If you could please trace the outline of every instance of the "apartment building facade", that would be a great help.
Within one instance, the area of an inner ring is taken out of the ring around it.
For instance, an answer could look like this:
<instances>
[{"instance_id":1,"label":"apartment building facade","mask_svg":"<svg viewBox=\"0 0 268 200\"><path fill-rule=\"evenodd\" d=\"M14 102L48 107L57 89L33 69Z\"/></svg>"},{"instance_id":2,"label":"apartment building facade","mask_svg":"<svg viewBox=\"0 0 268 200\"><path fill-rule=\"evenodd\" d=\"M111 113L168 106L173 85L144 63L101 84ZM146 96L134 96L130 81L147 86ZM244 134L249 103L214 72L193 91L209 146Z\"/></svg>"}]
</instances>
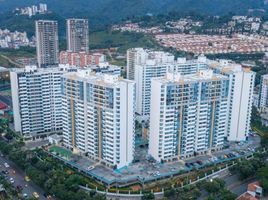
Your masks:
<instances>
[{"instance_id":1,"label":"apartment building facade","mask_svg":"<svg viewBox=\"0 0 268 200\"><path fill-rule=\"evenodd\" d=\"M267 112L268 108L268 74L261 76L261 79L259 91L259 100L258 105L259 103L258 108L259 108L261 112Z\"/></svg>"},{"instance_id":2,"label":"apartment building facade","mask_svg":"<svg viewBox=\"0 0 268 200\"><path fill-rule=\"evenodd\" d=\"M62 74L75 69L63 66L56 68L37 68L37 66L26 66L25 69L20 68L11 70L10 74L14 120L14 126L16 131L21 133L24 138L37 138L48 135L54 132L62 131L62 115L61 92L61 78Z\"/></svg>"},{"instance_id":3,"label":"apartment building facade","mask_svg":"<svg viewBox=\"0 0 268 200\"><path fill-rule=\"evenodd\" d=\"M228 120L228 126L226 130L226 136L229 141L246 141L249 133L251 116L253 100L253 96L255 77L255 72L251 71L250 68L243 68L241 65L233 63L227 60L221 60L219 61L212 61L209 63L209 67L214 70L215 73L222 74L229 78L229 84L228 113L229 113Z\"/></svg>"},{"instance_id":4,"label":"apartment building facade","mask_svg":"<svg viewBox=\"0 0 268 200\"><path fill-rule=\"evenodd\" d=\"M213 74L212 70L204 70L192 75L182 75L178 73L167 73L166 77L152 79L152 85L151 100L152 98L151 109L150 125L149 142L149 154L158 161L165 161L175 159L181 159L199 153L205 153L222 147L224 142L228 105L228 93L229 81L227 77L217 74Z\"/></svg>"},{"instance_id":5,"label":"apartment building facade","mask_svg":"<svg viewBox=\"0 0 268 200\"><path fill-rule=\"evenodd\" d=\"M134 153L135 119L135 82L123 79L115 75L96 75L85 72L64 74L62 79L63 127L63 144L68 148L83 153L92 158L118 168L125 166L131 163L133 159Z\"/></svg>"},{"instance_id":6,"label":"apartment building facade","mask_svg":"<svg viewBox=\"0 0 268 200\"><path fill-rule=\"evenodd\" d=\"M59 54L59 50L58 31L58 25L57 21L47 20L38 20L36 21L35 22L35 28L36 44L37 58L38 66L41 67L56 66L59 62L59 57L58 59Z\"/></svg>"},{"instance_id":7,"label":"apartment building facade","mask_svg":"<svg viewBox=\"0 0 268 200\"><path fill-rule=\"evenodd\" d=\"M89 65L98 65L102 63L106 62L106 57L104 54L96 53L90 54L92 53L80 52L74 52L66 51L62 51L60 52L60 56L59 58L60 64L66 64L73 65L81 67L85 67Z\"/></svg>"},{"instance_id":8,"label":"apartment building facade","mask_svg":"<svg viewBox=\"0 0 268 200\"><path fill-rule=\"evenodd\" d=\"M88 20L86 19L67 19L66 23L67 31L67 51L72 52L83 52L88 53L89 49L89 29Z\"/></svg>"}]
</instances>

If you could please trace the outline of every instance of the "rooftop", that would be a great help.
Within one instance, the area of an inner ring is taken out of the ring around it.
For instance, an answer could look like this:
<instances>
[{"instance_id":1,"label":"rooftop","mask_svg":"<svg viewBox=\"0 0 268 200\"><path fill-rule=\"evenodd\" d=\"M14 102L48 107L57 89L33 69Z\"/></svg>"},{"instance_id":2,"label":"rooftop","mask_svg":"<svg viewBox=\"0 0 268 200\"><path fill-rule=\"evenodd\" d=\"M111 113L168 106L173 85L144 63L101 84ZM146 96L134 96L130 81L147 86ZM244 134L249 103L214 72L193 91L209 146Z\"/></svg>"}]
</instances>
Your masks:
<instances>
[{"instance_id":1,"label":"rooftop","mask_svg":"<svg viewBox=\"0 0 268 200\"><path fill-rule=\"evenodd\" d=\"M133 83L134 84L135 82L130 80L124 79L123 78L118 76L119 75L104 74L100 74L93 72L90 70L80 70L77 72L71 72L64 75L62 75L66 78L74 80L81 80L98 85L115 86L119 84L121 82Z\"/></svg>"},{"instance_id":2,"label":"rooftop","mask_svg":"<svg viewBox=\"0 0 268 200\"><path fill-rule=\"evenodd\" d=\"M251 68L247 67L242 67L242 65L235 63L229 60L225 60L221 59L223 60L209 60L208 63L209 67L213 69L218 69L222 71L223 73L228 74L239 72L241 72L243 71L247 73L253 73L255 72L251 71Z\"/></svg>"},{"instance_id":3,"label":"rooftop","mask_svg":"<svg viewBox=\"0 0 268 200\"><path fill-rule=\"evenodd\" d=\"M236 200L258 200L258 199L247 192L244 193L237 198Z\"/></svg>"},{"instance_id":4,"label":"rooftop","mask_svg":"<svg viewBox=\"0 0 268 200\"><path fill-rule=\"evenodd\" d=\"M160 82L164 84L178 82L182 84L183 83L195 82L200 81L204 81L219 80L219 79L223 80L227 80L229 79L225 76L220 74L216 74L211 70L201 70L195 74L183 75L182 75L179 73L166 73L168 74L164 77L158 78L154 78L154 80L158 80Z\"/></svg>"}]
</instances>

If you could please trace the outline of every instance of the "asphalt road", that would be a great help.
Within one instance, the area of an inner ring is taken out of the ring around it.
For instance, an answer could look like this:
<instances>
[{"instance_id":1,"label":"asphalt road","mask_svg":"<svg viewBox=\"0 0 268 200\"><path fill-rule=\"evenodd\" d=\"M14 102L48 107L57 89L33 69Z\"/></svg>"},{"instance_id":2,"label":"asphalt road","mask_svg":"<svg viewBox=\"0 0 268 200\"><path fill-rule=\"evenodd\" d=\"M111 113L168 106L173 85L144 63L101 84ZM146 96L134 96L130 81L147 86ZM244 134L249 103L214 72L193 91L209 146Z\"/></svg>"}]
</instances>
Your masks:
<instances>
[{"instance_id":1,"label":"asphalt road","mask_svg":"<svg viewBox=\"0 0 268 200\"><path fill-rule=\"evenodd\" d=\"M0 91L2 91L9 90L11 86L10 84L3 84L1 85L0 86Z\"/></svg>"},{"instance_id":2,"label":"asphalt road","mask_svg":"<svg viewBox=\"0 0 268 200\"><path fill-rule=\"evenodd\" d=\"M24 181L25 173L17 167L16 166L15 164L4 157L0 156L0 171L7 170L8 170L9 174L7 174L7 179L9 182L11 177L12 178L14 179L14 184L12 184L16 187L20 185L23 189L22 194L26 193L29 196L27 197L32 197L33 192L37 192L38 193L40 197L39 199L42 200L46 200L46 198L42 195L44 195L44 191L39 187L35 185L32 181L28 182ZM8 163L10 167L6 168L4 165L4 163Z\"/></svg>"},{"instance_id":3,"label":"asphalt road","mask_svg":"<svg viewBox=\"0 0 268 200\"><path fill-rule=\"evenodd\" d=\"M256 178L252 178L242 181L240 181L238 175L236 174L232 174L228 171L230 170L226 170L218 174L217 178L219 178L225 181L225 185L229 191L230 189L230 191L238 196L239 196L248 190L247 189L248 184L253 182L256 181ZM209 194L204 190L202 190L201 193L200 198L199 196L198 200L203 200L207 198Z\"/></svg>"},{"instance_id":4,"label":"asphalt road","mask_svg":"<svg viewBox=\"0 0 268 200\"><path fill-rule=\"evenodd\" d=\"M4 96L0 95L0 101L1 101L8 105L8 106L12 106L12 101L11 97Z\"/></svg>"},{"instance_id":5,"label":"asphalt road","mask_svg":"<svg viewBox=\"0 0 268 200\"><path fill-rule=\"evenodd\" d=\"M257 180L256 178L251 178L246 180L240 181L238 177L239 176L235 174L235 175L230 176L225 178L224 180L228 189L232 192L239 196L240 195L247 191L247 188L248 184L253 182Z\"/></svg>"}]
</instances>

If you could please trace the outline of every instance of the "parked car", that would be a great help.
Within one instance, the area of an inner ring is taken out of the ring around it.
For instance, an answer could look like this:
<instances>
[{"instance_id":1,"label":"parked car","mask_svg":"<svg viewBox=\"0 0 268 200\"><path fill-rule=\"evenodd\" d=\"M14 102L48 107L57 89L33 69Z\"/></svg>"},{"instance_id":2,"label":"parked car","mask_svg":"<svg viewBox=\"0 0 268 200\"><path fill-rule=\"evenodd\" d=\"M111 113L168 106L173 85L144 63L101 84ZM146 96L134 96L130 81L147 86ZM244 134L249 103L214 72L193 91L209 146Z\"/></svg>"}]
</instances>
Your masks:
<instances>
[{"instance_id":1,"label":"parked car","mask_svg":"<svg viewBox=\"0 0 268 200\"><path fill-rule=\"evenodd\" d=\"M189 168L191 167L190 163L185 163L185 166Z\"/></svg>"},{"instance_id":2,"label":"parked car","mask_svg":"<svg viewBox=\"0 0 268 200\"><path fill-rule=\"evenodd\" d=\"M24 177L26 178L24 178L26 182L29 182L30 180L31 179L27 176Z\"/></svg>"},{"instance_id":3,"label":"parked car","mask_svg":"<svg viewBox=\"0 0 268 200\"><path fill-rule=\"evenodd\" d=\"M92 166L90 166L86 169L89 171L94 169L96 167Z\"/></svg>"},{"instance_id":4,"label":"parked car","mask_svg":"<svg viewBox=\"0 0 268 200\"><path fill-rule=\"evenodd\" d=\"M199 160L197 160L196 163L200 165L203 165L203 162Z\"/></svg>"},{"instance_id":5,"label":"parked car","mask_svg":"<svg viewBox=\"0 0 268 200\"><path fill-rule=\"evenodd\" d=\"M37 192L33 192L32 196L37 199L39 199L39 194Z\"/></svg>"},{"instance_id":6,"label":"parked car","mask_svg":"<svg viewBox=\"0 0 268 200\"><path fill-rule=\"evenodd\" d=\"M15 183L13 182L15 182L13 178L10 178L10 183L13 184Z\"/></svg>"}]
</instances>

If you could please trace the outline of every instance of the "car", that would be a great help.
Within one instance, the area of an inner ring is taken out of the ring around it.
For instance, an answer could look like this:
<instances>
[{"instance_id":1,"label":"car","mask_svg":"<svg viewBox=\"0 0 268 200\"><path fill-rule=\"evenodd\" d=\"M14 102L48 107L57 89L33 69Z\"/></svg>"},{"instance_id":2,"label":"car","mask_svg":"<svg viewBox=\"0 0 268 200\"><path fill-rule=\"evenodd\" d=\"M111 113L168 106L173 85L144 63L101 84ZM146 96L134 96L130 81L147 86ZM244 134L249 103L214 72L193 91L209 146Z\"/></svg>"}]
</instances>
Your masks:
<instances>
[{"instance_id":1,"label":"car","mask_svg":"<svg viewBox=\"0 0 268 200\"><path fill-rule=\"evenodd\" d=\"M30 180L31 179L27 176L24 177L26 178L24 178L26 182L29 182Z\"/></svg>"},{"instance_id":2,"label":"car","mask_svg":"<svg viewBox=\"0 0 268 200\"><path fill-rule=\"evenodd\" d=\"M140 162L140 159L135 159L134 158L133 163L137 163Z\"/></svg>"},{"instance_id":3,"label":"car","mask_svg":"<svg viewBox=\"0 0 268 200\"><path fill-rule=\"evenodd\" d=\"M94 169L96 167L92 166L90 166L86 169L89 171Z\"/></svg>"},{"instance_id":4,"label":"car","mask_svg":"<svg viewBox=\"0 0 268 200\"><path fill-rule=\"evenodd\" d=\"M6 174L6 175L10 173L6 170L4 170L3 169L2 174Z\"/></svg>"},{"instance_id":5,"label":"car","mask_svg":"<svg viewBox=\"0 0 268 200\"><path fill-rule=\"evenodd\" d=\"M23 189L24 188L20 185L17 185L16 190L18 191L22 191Z\"/></svg>"},{"instance_id":6,"label":"car","mask_svg":"<svg viewBox=\"0 0 268 200\"><path fill-rule=\"evenodd\" d=\"M8 168L10 167L8 163L4 163L4 165L7 169Z\"/></svg>"},{"instance_id":7,"label":"car","mask_svg":"<svg viewBox=\"0 0 268 200\"><path fill-rule=\"evenodd\" d=\"M176 168L172 168L171 171L174 172L176 171Z\"/></svg>"},{"instance_id":8,"label":"car","mask_svg":"<svg viewBox=\"0 0 268 200\"><path fill-rule=\"evenodd\" d=\"M229 155L231 158L236 156L232 153L229 153Z\"/></svg>"},{"instance_id":9,"label":"car","mask_svg":"<svg viewBox=\"0 0 268 200\"><path fill-rule=\"evenodd\" d=\"M28 196L27 192L26 194L25 192L23 195L23 198L27 198Z\"/></svg>"},{"instance_id":10,"label":"car","mask_svg":"<svg viewBox=\"0 0 268 200\"><path fill-rule=\"evenodd\" d=\"M33 192L32 196L37 199L39 199L39 194L37 192Z\"/></svg>"},{"instance_id":11,"label":"car","mask_svg":"<svg viewBox=\"0 0 268 200\"><path fill-rule=\"evenodd\" d=\"M197 160L196 163L200 165L203 165L203 162L199 160Z\"/></svg>"},{"instance_id":12,"label":"car","mask_svg":"<svg viewBox=\"0 0 268 200\"><path fill-rule=\"evenodd\" d=\"M189 168L191 167L190 163L185 163L185 166Z\"/></svg>"},{"instance_id":13,"label":"car","mask_svg":"<svg viewBox=\"0 0 268 200\"><path fill-rule=\"evenodd\" d=\"M15 182L13 178L10 178L10 183L13 184Z\"/></svg>"}]
</instances>

